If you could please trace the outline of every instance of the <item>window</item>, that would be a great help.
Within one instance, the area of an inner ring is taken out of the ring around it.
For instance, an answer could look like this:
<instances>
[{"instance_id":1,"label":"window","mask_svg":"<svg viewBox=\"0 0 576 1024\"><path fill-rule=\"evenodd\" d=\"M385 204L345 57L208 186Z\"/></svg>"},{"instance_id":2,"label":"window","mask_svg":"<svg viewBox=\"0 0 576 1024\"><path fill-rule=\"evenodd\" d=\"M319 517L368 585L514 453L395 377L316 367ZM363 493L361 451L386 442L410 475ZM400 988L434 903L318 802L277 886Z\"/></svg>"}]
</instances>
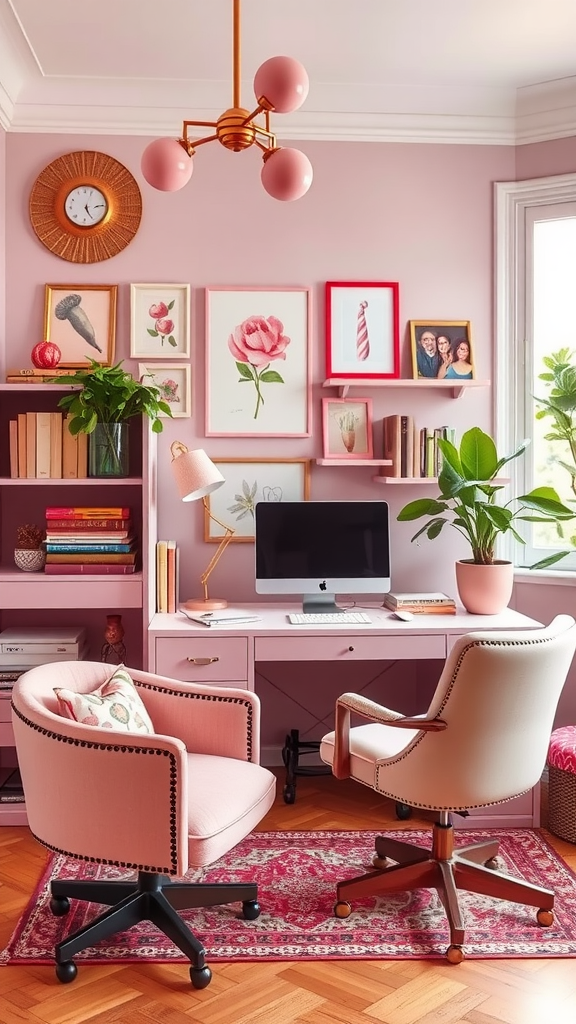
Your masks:
<instances>
[{"instance_id":1,"label":"window","mask_svg":"<svg viewBox=\"0 0 576 1024\"><path fill-rule=\"evenodd\" d=\"M537 396L547 396L547 389L538 376L545 370L542 357L566 347L576 353L576 177L572 174L512 183L495 183L496 309L495 374L497 446L500 453L512 452L524 437L532 441L525 455L508 466L512 493L520 494L542 485L554 486L563 501L569 504L575 500L569 472L559 464L563 460L573 463L560 444L545 439L552 422L549 417L536 421ZM568 537L576 532L576 526L568 522L560 539L554 525L519 523L518 530L526 541L525 547L510 538L508 548L500 554L512 559L518 566L531 565L555 551L569 547ZM548 572L576 570L576 552L551 567Z\"/></svg>"}]
</instances>

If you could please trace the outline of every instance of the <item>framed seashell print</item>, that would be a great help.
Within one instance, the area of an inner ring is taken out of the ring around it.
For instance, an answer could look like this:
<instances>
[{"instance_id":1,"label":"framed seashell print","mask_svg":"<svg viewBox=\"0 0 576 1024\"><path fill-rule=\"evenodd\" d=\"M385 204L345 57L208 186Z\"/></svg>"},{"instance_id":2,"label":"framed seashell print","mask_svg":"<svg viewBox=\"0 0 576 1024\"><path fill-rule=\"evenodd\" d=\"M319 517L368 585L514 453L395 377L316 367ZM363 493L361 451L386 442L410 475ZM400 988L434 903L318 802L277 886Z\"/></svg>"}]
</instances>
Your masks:
<instances>
[{"instance_id":1,"label":"framed seashell print","mask_svg":"<svg viewBox=\"0 0 576 1024\"><path fill-rule=\"evenodd\" d=\"M117 285L57 285L45 285L44 340L55 343L62 354L57 368L87 367L93 359L105 366L111 366L114 361L117 290Z\"/></svg>"},{"instance_id":2,"label":"framed seashell print","mask_svg":"<svg viewBox=\"0 0 576 1024\"><path fill-rule=\"evenodd\" d=\"M311 432L311 289L304 287L276 287L242 288L211 287L206 290L206 436L265 437L309 437Z\"/></svg>"}]
</instances>

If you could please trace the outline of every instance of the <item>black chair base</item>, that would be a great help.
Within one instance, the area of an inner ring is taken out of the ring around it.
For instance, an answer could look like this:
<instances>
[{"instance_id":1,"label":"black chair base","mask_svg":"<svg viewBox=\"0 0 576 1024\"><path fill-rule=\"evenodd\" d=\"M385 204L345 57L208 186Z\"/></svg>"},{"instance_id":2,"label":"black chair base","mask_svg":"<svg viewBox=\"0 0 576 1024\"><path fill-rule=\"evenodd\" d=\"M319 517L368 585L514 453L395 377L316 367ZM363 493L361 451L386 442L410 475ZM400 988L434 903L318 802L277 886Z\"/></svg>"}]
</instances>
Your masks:
<instances>
[{"instance_id":1,"label":"black chair base","mask_svg":"<svg viewBox=\"0 0 576 1024\"><path fill-rule=\"evenodd\" d=\"M74 981L77 971L72 958L83 949L94 946L111 935L123 931L143 920L150 920L180 949L191 962L190 975L193 986L202 989L211 981L211 972L205 961L205 948L175 911L200 907L216 906L240 901L244 918L252 920L259 916L260 908L257 902L257 885L250 883L226 884L201 884L172 881L168 876L155 873L139 872L137 881L57 880L52 881L50 906L53 913L59 916L70 910L70 898L104 904L110 908L86 925L62 940L55 948L56 974L61 982Z\"/></svg>"},{"instance_id":2,"label":"black chair base","mask_svg":"<svg viewBox=\"0 0 576 1024\"><path fill-rule=\"evenodd\" d=\"M285 742L282 752L283 763L286 769L286 776L283 791L283 799L286 804L294 804L296 797L296 791L297 777L316 776L332 774L331 766L320 765L302 766L299 762L300 756L318 752L320 748L320 741L299 741L299 730L293 729L285 738Z\"/></svg>"}]
</instances>

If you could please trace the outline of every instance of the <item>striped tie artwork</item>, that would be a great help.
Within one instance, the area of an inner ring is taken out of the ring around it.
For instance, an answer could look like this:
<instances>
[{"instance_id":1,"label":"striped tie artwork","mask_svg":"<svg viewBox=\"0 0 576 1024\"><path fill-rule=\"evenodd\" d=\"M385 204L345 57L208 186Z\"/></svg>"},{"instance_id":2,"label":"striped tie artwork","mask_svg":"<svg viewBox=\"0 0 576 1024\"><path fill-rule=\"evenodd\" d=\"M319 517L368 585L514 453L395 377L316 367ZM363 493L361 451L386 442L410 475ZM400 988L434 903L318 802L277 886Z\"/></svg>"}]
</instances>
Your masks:
<instances>
[{"instance_id":1,"label":"striped tie artwork","mask_svg":"<svg viewBox=\"0 0 576 1024\"><path fill-rule=\"evenodd\" d=\"M366 319L365 314L365 310L368 304L366 300L360 302L357 321L357 338L356 342L357 356L358 360L365 361L368 357L370 353L370 347Z\"/></svg>"}]
</instances>

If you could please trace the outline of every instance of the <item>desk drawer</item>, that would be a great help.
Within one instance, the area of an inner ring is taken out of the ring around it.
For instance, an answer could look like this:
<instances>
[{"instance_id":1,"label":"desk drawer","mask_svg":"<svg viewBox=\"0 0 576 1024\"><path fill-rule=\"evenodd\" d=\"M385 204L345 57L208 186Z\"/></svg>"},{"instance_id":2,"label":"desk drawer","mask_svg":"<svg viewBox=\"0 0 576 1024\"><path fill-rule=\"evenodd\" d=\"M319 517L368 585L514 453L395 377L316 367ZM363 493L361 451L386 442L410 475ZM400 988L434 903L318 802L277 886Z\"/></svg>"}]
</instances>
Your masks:
<instances>
[{"instance_id":1,"label":"desk drawer","mask_svg":"<svg viewBox=\"0 0 576 1024\"><path fill-rule=\"evenodd\" d=\"M255 637L255 661L280 661L284 662L297 661L383 661L404 659L445 659L445 636L424 635L416 636L393 636L381 637L352 635L342 636L299 636L289 637Z\"/></svg>"},{"instance_id":2,"label":"desk drawer","mask_svg":"<svg viewBox=\"0 0 576 1024\"><path fill-rule=\"evenodd\" d=\"M248 677L248 642L246 638L238 637L221 638L213 637L189 637L171 638L165 637L156 639L156 666L155 671L159 674L185 681L198 682L232 682L236 685L244 685Z\"/></svg>"}]
</instances>

